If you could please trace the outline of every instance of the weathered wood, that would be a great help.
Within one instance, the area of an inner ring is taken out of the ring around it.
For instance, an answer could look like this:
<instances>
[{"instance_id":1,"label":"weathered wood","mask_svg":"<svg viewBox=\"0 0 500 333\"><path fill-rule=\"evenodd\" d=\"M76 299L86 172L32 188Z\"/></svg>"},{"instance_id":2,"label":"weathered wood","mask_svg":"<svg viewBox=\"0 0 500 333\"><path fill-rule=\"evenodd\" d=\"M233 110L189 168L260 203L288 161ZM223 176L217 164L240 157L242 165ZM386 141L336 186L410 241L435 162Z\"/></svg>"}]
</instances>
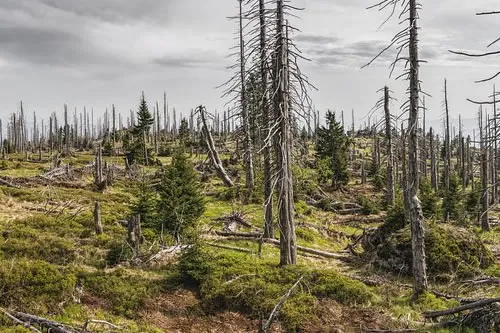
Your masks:
<instances>
[{"instance_id":1,"label":"weathered wood","mask_svg":"<svg viewBox=\"0 0 500 333\"><path fill-rule=\"evenodd\" d=\"M101 214L101 208L100 203L99 201L95 201L94 209L93 213L95 230L96 234L99 235L103 233L102 223Z\"/></svg>"},{"instance_id":2,"label":"weathered wood","mask_svg":"<svg viewBox=\"0 0 500 333\"><path fill-rule=\"evenodd\" d=\"M209 157L216 170L217 174L221 179L227 187L233 187L234 183L233 182L228 175L221 161L217 151L212 137L211 132L208 127L206 119L206 114L205 116L206 111L205 107L199 106L196 110L200 113L200 117L202 122L202 130L204 137L205 141L207 145Z\"/></svg>"},{"instance_id":3,"label":"weathered wood","mask_svg":"<svg viewBox=\"0 0 500 333\"><path fill-rule=\"evenodd\" d=\"M275 306L270 314L268 319L267 320L263 322L261 327L260 332L265 333L266 333L272 324L272 323L280 311L286 301L291 295L292 293L297 287L303 278L305 276L301 276L292 286Z\"/></svg>"},{"instance_id":4,"label":"weathered wood","mask_svg":"<svg viewBox=\"0 0 500 333\"><path fill-rule=\"evenodd\" d=\"M424 312L424 316L427 318L435 318L447 315L449 315L461 312L468 310L484 307L491 304L500 302L500 297L496 297L498 298L485 299L472 303L463 305L453 308L445 310L435 311Z\"/></svg>"}]
</instances>

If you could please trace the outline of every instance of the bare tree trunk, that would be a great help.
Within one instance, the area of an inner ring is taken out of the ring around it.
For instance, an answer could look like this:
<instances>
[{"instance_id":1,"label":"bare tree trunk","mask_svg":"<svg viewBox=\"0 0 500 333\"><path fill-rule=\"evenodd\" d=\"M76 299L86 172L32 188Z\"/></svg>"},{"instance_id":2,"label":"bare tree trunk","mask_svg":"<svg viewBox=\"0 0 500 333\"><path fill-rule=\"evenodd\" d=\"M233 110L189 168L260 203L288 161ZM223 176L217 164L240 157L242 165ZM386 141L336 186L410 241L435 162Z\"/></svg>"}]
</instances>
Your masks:
<instances>
[{"instance_id":1,"label":"bare tree trunk","mask_svg":"<svg viewBox=\"0 0 500 333\"><path fill-rule=\"evenodd\" d=\"M97 190L101 190L104 188L103 181L103 174L102 153L102 148L101 143L98 143L95 154L95 176L94 183Z\"/></svg>"},{"instance_id":2,"label":"bare tree trunk","mask_svg":"<svg viewBox=\"0 0 500 333\"><path fill-rule=\"evenodd\" d=\"M389 88L385 85L384 92L384 103L385 121L386 143L387 167L387 200L388 206L393 206L395 198L394 189L394 172L393 168L394 160L392 146L392 133L391 116L389 106L389 102L390 98L389 93Z\"/></svg>"},{"instance_id":3,"label":"bare tree trunk","mask_svg":"<svg viewBox=\"0 0 500 333\"><path fill-rule=\"evenodd\" d=\"M243 31L243 0L239 0L239 36L240 58L240 75L241 85L240 92L241 114L243 123L244 139L244 144L245 180L246 192L244 202L246 204L250 201L255 184L254 173L252 147L252 141L250 129L249 111L248 108L246 92L246 73L245 64L246 60L245 53L245 45Z\"/></svg>"},{"instance_id":4,"label":"bare tree trunk","mask_svg":"<svg viewBox=\"0 0 500 333\"><path fill-rule=\"evenodd\" d=\"M97 235L99 235L103 233L102 223L101 216L101 208L100 203L99 201L95 201L94 212L93 211L94 221L95 231Z\"/></svg>"},{"instance_id":5,"label":"bare tree trunk","mask_svg":"<svg viewBox=\"0 0 500 333\"><path fill-rule=\"evenodd\" d=\"M284 14L284 0L277 0L277 11L276 42L274 60L273 83L275 120L277 124L277 132L274 139L275 143L277 170L278 202L278 226L280 229L280 265L287 265L296 264L297 258L296 238L294 220L293 185L293 176L291 170L291 114L289 98L289 90L288 43L286 37Z\"/></svg>"},{"instance_id":6,"label":"bare tree trunk","mask_svg":"<svg viewBox=\"0 0 500 333\"><path fill-rule=\"evenodd\" d=\"M497 120L498 122L497 115L497 110L496 103L497 105L496 96L496 88L494 84L493 91L493 114L494 112L493 121L493 135L489 137L493 138L492 153L492 167L493 171L492 180L493 185L492 190L492 200L493 204L496 204L498 199L498 155L497 157L498 152L497 139L498 141Z\"/></svg>"},{"instance_id":7,"label":"bare tree trunk","mask_svg":"<svg viewBox=\"0 0 500 333\"><path fill-rule=\"evenodd\" d=\"M489 220L489 182L488 161L487 134L486 136L487 131L485 127L488 124L483 124L483 114L481 106L479 113L480 144L481 156L481 173L482 195L481 199L482 207L481 220L481 226L483 231L490 231Z\"/></svg>"},{"instance_id":8,"label":"bare tree trunk","mask_svg":"<svg viewBox=\"0 0 500 333\"><path fill-rule=\"evenodd\" d=\"M262 100L262 114L264 126L268 132L268 138L263 141L264 147L263 151L264 159L264 174L265 214L265 219L264 238L273 238L274 234L273 227L273 200L272 181L271 158L271 151L269 139L271 135L271 128L269 104L269 96L267 88L268 84L268 70L266 50L267 41L266 38L265 0L259 0L260 32L260 69L262 89L263 93Z\"/></svg>"},{"instance_id":9,"label":"bare tree trunk","mask_svg":"<svg viewBox=\"0 0 500 333\"><path fill-rule=\"evenodd\" d=\"M436 192L438 189L438 177L436 161L436 148L434 142L434 134L433 129L431 126L429 135L430 137L430 142L431 162L431 183L432 187Z\"/></svg>"},{"instance_id":10,"label":"bare tree trunk","mask_svg":"<svg viewBox=\"0 0 500 333\"><path fill-rule=\"evenodd\" d=\"M226 186L230 187L234 186L234 184L228 175L224 168L217 151L210 131L207 124L205 114L206 110L203 106L199 106L198 109L203 124L202 129L204 136L206 144L207 144L208 154L215 168L218 175Z\"/></svg>"},{"instance_id":11,"label":"bare tree trunk","mask_svg":"<svg viewBox=\"0 0 500 333\"><path fill-rule=\"evenodd\" d=\"M417 297L427 290L427 281L424 236L425 238L424 220L420 202L418 198L419 178L418 172L419 166L418 131L419 87L419 59L418 54L417 7L416 0L409 0L409 19L410 29L409 52L410 105L409 106L409 129L408 180L407 186L409 198L409 205L406 211L410 214L413 263L414 289L414 296Z\"/></svg>"},{"instance_id":12,"label":"bare tree trunk","mask_svg":"<svg viewBox=\"0 0 500 333\"><path fill-rule=\"evenodd\" d=\"M65 130L65 156L69 156L70 154L70 135L69 130L68 117L67 106L65 103L64 108L64 113L65 127L64 132Z\"/></svg>"},{"instance_id":13,"label":"bare tree trunk","mask_svg":"<svg viewBox=\"0 0 500 333\"><path fill-rule=\"evenodd\" d=\"M450 134L449 113L447 93L447 82L445 79L444 83L445 99L445 127L446 131L445 132L445 163L444 176L445 190L447 193L450 189L450 181L451 159ZM448 214L446 214L446 220L450 219L449 218Z\"/></svg>"},{"instance_id":14,"label":"bare tree trunk","mask_svg":"<svg viewBox=\"0 0 500 333\"><path fill-rule=\"evenodd\" d=\"M421 163L422 167L422 173L424 178L427 178L428 174L427 159L428 159L427 144L426 120L426 116L427 112L425 101L425 96L423 96L423 103L422 110L423 114L422 129L423 134L422 147L421 155L422 159Z\"/></svg>"}]
</instances>

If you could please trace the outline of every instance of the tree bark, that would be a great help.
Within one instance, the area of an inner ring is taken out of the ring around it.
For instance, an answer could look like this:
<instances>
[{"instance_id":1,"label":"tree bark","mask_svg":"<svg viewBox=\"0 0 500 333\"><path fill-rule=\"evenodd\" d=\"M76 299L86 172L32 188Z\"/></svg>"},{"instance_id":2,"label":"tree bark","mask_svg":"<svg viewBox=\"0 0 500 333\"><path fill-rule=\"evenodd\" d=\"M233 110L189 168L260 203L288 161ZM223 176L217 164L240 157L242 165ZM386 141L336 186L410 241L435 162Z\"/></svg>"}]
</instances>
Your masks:
<instances>
[{"instance_id":1,"label":"tree bark","mask_svg":"<svg viewBox=\"0 0 500 333\"><path fill-rule=\"evenodd\" d=\"M427 280L425 256L425 246L424 239L425 235L424 220L420 203L418 198L419 178L418 172L419 168L418 128L419 88L419 59L418 54L417 7L416 0L409 0L409 21L410 29L409 52L410 105L409 112L409 131L408 129L409 141L408 172L408 184L407 182L409 205L406 209L410 216L413 260L414 292L414 296L418 296L427 290Z\"/></svg>"},{"instance_id":2,"label":"tree bark","mask_svg":"<svg viewBox=\"0 0 500 333\"><path fill-rule=\"evenodd\" d=\"M266 21L265 14L266 10L265 5L265 0L259 0L260 32L260 70L262 90L262 115L265 128L268 133L266 140L263 140L264 170L264 175L265 217L264 238L274 238L273 221L273 204L272 181L271 158L271 151L269 139L271 136L271 127L270 118L268 86L268 69L266 57L267 56Z\"/></svg>"},{"instance_id":3,"label":"tree bark","mask_svg":"<svg viewBox=\"0 0 500 333\"><path fill-rule=\"evenodd\" d=\"M218 175L222 180L226 186L230 187L234 186L234 184L228 175L222 164L222 163L218 154L210 131L207 124L205 115L206 109L202 106L198 107L203 126L202 127L202 131L204 135L206 144L207 144L208 154L215 168Z\"/></svg>"},{"instance_id":4,"label":"tree bark","mask_svg":"<svg viewBox=\"0 0 500 333\"><path fill-rule=\"evenodd\" d=\"M103 233L102 223L101 216L101 208L100 203L99 201L95 201L94 212L93 211L94 221L95 231L97 235L99 235Z\"/></svg>"},{"instance_id":5,"label":"tree bark","mask_svg":"<svg viewBox=\"0 0 500 333\"><path fill-rule=\"evenodd\" d=\"M249 113L246 92L246 73L245 64L246 60L245 53L245 46L243 30L243 0L239 0L239 36L240 58L240 75L241 85L240 92L241 114L243 123L244 139L244 151L245 173L245 180L246 192L244 202L245 205L250 201L255 182L254 177L253 157L252 150L252 141L250 127Z\"/></svg>"},{"instance_id":6,"label":"tree bark","mask_svg":"<svg viewBox=\"0 0 500 333\"><path fill-rule=\"evenodd\" d=\"M393 206L395 198L394 189L394 168L393 166L394 162L392 146L392 133L391 116L389 106L389 102L390 98L389 93L389 88L386 86L384 89L384 104L385 120L386 144L387 166L387 200L388 206Z\"/></svg>"},{"instance_id":7,"label":"tree bark","mask_svg":"<svg viewBox=\"0 0 500 333\"><path fill-rule=\"evenodd\" d=\"M284 0L277 0L276 24L276 42L274 59L273 83L275 120L277 123L277 132L274 136L277 170L278 202L278 226L280 229L280 265L287 265L296 264L297 258L296 238L294 220L293 185L293 176L291 170L291 114L289 96L289 88L288 47L286 36L284 16Z\"/></svg>"}]
</instances>

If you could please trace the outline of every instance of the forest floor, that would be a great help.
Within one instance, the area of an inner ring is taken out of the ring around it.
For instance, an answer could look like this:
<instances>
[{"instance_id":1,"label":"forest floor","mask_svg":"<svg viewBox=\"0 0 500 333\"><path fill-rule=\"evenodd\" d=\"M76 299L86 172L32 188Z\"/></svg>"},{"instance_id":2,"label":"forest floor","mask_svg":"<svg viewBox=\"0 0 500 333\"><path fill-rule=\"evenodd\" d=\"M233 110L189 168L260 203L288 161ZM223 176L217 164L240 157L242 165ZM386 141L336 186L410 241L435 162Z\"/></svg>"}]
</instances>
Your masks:
<instances>
[{"instance_id":1,"label":"forest floor","mask_svg":"<svg viewBox=\"0 0 500 333\"><path fill-rule=\"evenodd\" d=\"M7 311L19 311L47 318L76 327L81 327L87 319L105 320L121 327L115 330L105 325L95 324L88 329L95 332L256 332L280 297L258 299L253 303L248 299L259 294L280 295L289 288L297 276L295 271L278 271L279 250L271 244L263 244L259 250L259 241L221 236L224 223L216 221L237 212L255 228L242 227L237 232L250 232L263 228L263 206L257 197L254 203L242 206L240 188L228 189L214 176L202 185L206 200L206 208L198 227L211 258L221 258L222 265L213 268L216 275L209 277L222 283L218 292L202 289L212 285L210 281L197 286L186 284L178 268L178 256L168 255L153 263L147 260L160 250L157 234L145 231L145 249L140 262L124 261L115 266L109 262L128 251L125 241L128 232L121 222L129 217L134 199L133 189L135 180L119 171L125 165L120 157L103 157L108 164L118 166L115 182L102 193L93 191L92 167L93 155L89 152L80 152L63 159L63 165L70 165L75 172L50 179L42 176L52 168L49 159L26 161L23 156L12 155L8 161L0 161L0 262L0 307ZM366 231L381 226L387 212L377 209L347 214L323 210L310 204L305 188L317 186L313 169L297 168L295 172L297 185L296 219L298 245L337 255L334 259L299 251L299 270L319 284L305 283L300 286L300 298L285 306L282 323L276 321L270 331L277 332L295 330L305 332L380 332L398 329L428 329L433 323L422 316L425 311L446 309L460 304L454 299L445 299L430 295L425 299L411 303L411 278L385 271L359 255L364 251L360 245L348 246ZM451 277L444 282L435 276L429 275L430 289L443 294L475 299L500 297L500 284L473 284L458 277ZM345 191L325 193L332 202L359 203L361 198L374 202L382 198L383 192L375 189L371 183L363 184L355 175ZM495 263L479 275L500 278L500 227L496 226L491 232L482 233L473 225L468 228L478 234L495 256ZM104 235L94 234L92 211L96 200L101 202ZM27 328L13 325L11 320L0 313L0 332L30 332ZM232 283L266 274L276 275L275 280L254 280L255 285ZM316 290L329 278L335 286L334 290ZM192 156L193 163L205 162L205 156ZM145 172L153 174L158 167L148 167ZM291 274L290 280L281 280L286 272ZM276 286L276 290L267 291L266 284ZM234 174L242 174L240 166L236 166ZM163 164L169 163L170 158L159 158ZM500 217L499 209L492 212L493 217ZM216 308L206 302L220 302ZM230 266L233 261L241 267Z\"/></svg>"}]
</instances>

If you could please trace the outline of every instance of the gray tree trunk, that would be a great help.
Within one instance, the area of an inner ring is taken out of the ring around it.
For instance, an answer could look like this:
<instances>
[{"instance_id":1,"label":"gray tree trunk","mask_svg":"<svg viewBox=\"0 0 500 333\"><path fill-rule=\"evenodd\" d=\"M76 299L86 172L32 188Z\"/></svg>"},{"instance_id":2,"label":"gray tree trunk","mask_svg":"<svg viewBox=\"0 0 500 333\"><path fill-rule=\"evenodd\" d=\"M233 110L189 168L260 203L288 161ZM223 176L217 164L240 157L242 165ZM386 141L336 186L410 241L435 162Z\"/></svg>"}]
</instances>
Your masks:
<instances>
[{"instance_id":1,"label":"gray tree trunk","mask_svg":"<svg viewBox=\"0 0 500 333\"><path fill-rule=\"evenodd\" d=\"M434 142L435 139L434 136L433 128L431 126L429 135L430 139L430 143L431 163L431 183L432 187L436 192L438 189L438 178L437 167L436 162L437 164L436 153L436 148Z\"/></svg>"},{"instance_id":2,"label":"gray tree trunk","mask_svg":"<svg viewBox=\"0 0 500 333\"><path fill-rule=\"evenodd\" d=\"M252 140L250 127L249 113L246 92L246 73L245 64L246 60L245 53L245 44L243 30L243 0L239 0L239 36L240 58L240 79L241 88L240 92L241 114L243 123L244 139L244 151L245 173L245 180L246 192L244 202L245 204L249 202L255 185L252 148Z\"/></svg>"},{"instance_id":3,"label":"gray tree trunk","mask_svg":"<svg viewBox=\"0 0 500 333\"><path fill-rule=\"evenodd\" d=\"M276 42L274 59L273 83L275 120L277 123L277 132L274 137L275 141L277 172L278 200L278 226L280 230L280 265L285 265L296 264L297 260L296 238L294 220L293 185L293 177L291 169L291 114L289 96L289 88L288 47L286 36L284 16L284 0L277 0L277 11Z\"/></svg>"},{"instance_id":4,"label":"gray tree trunk","mask_svg":"<svg viewBox=\"0 0 500 333\"><path fill-rule=\"evenodd\" d=\"M479 114L480 143L481 157L481 183L482 187L481 208L481 226L483 231L490 231L489 220L489 177L488 166L489 164L488 159L487 134L487 130L485 127L489 124L483 124L483 115L482 108L481 106Z\"/></svg>"},{"instance_id":5,"label":"gray tree trunk","mask_svg":"<svg viewBox=\"0 0 500 333\"><path fill-rule=\"evenodd\" d=\"M409 129L408 180L407 186L409 198L409 205L406 210L410 217L413 260L414 296L417 297L427 290L427 280L424 236L425 238L424 220L420 202L418 198L419 178L418 172L419 168L418 128L419 88L419 68L418 45L418 36L417 23L418 17L416 0L409 0L409 21L410 29L409 52L410 105L409 110Z\"/></svg>"},{"instance_id":6,"label":"gray tree trunk","mask_svg":"<svg viewBox=\"0 0 500 333\"><path fill-rule=\"evenodd\" d=\"M270 138L271 128L269 103L268 84L268 72L267 57L266 20L265 15L266 11L265 4L265 0L259 0L260 32L260 68L261 82L263 91L262 102L262 115L265 128L268 133L267 137ZM264 170L265 218L264 238L273 238L274 234L273 225L273 200L272 181L271 158L271 150L270 143L267 139L263 141L264 146L263 150L264 160Z\"/></svg>"},{"instance_id":7,"label":"gray tree trunk","mask_svg":"<svg viewBox=\"0 0 500 333\"><path fill-rule=\"evenodd\" d=\"M386 86L384 89L384 103L385 121L386 143L387 167L387 200L388 206L393 206L395 198L394 189L394 166L393 168L394 160L392 146L392 133L391 116L389 106L389 102L390 98L389 93L389 88Z\"/></svg>"},{"instance_id":8,"label":"gray tree trunk","mask_svg":"<svg viewBox=\"0 0 500 333\"><path fill-rule=\"evenodd\" d=\"M95 231L97 235L99 235L103 233L102 223L101 216L101 208L100 203L99 201L95 201L93 216L94 216L94 221Z\"/></svg>"}]
</instances>

